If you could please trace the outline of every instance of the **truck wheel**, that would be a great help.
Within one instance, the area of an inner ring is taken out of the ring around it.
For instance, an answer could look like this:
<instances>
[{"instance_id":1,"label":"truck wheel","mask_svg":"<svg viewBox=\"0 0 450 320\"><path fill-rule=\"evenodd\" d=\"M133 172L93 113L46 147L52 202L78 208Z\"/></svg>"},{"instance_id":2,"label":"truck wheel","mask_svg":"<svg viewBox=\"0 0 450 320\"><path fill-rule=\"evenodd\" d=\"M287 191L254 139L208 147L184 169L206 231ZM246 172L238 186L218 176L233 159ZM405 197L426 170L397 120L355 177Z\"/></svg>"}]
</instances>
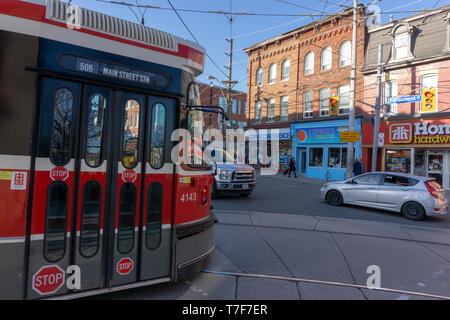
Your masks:
<instances>
[{"instance_id":1,"label":"truck wheel","mask_svg":"<svg viewBox=\"0 0 450 320\"><path fill-rule=\"evenodd\" d=\"M211 195L212 199L215 199L220 197L220 193L217 189L216 183L214 180L213 184L212 191Z\"/></svg>"}]
</instances>

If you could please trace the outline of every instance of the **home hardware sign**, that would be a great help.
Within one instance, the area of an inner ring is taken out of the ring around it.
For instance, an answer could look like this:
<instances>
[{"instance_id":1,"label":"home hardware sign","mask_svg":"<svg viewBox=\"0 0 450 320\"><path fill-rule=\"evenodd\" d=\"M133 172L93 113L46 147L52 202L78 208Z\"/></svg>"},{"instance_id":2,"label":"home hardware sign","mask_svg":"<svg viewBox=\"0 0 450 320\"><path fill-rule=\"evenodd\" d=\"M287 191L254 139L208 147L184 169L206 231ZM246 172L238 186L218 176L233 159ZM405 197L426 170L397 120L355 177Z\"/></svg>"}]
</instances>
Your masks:
<instances>
[{"instance_id":1,"label":"home hardware sign","mask_svg":"<svg viewBox=\"0 0 450 320\"><path fill-rule=\"evenodd\" d=\"M415 122L409 123L407 122L391 124L389 128L389 138L391 143L401 143L424 144L450 144L450 123L444 123L441 121L425 121L421 122Z\"/></svg>"}]
</instances>

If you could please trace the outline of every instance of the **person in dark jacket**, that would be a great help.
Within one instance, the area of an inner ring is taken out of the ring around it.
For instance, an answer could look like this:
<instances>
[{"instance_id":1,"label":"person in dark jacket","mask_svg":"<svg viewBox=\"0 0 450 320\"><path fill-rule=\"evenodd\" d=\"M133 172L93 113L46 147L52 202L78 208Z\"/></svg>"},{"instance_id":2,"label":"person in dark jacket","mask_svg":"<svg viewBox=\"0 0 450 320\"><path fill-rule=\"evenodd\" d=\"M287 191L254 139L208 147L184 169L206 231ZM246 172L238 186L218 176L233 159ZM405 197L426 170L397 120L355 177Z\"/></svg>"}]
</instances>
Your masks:
<instances>
[{"instance_id":1,"label":"person in dark jacket","mask_svg":"<svg viewBox=\"0 0 450 320\"><path fill-rule=\"evenodd\" d=\"M355 159L355 160L353 164L353 171L354 177L355 177L362 174L363 172L363 167L361 161L358 160L360 159Z\"/></svg>"},{"instance_id":2,"label":"person in dark jacket","mask_svg":"<svg viewBox=\"0 0 450 320\"><path fill-rule=\"evenodd\" d=\"M296 172L295 161L294 157L291 157L289 164L289 179L291 175L291 172L293 172L295 176L296 179L297 177Z\"/></svg>"}]
</instances>

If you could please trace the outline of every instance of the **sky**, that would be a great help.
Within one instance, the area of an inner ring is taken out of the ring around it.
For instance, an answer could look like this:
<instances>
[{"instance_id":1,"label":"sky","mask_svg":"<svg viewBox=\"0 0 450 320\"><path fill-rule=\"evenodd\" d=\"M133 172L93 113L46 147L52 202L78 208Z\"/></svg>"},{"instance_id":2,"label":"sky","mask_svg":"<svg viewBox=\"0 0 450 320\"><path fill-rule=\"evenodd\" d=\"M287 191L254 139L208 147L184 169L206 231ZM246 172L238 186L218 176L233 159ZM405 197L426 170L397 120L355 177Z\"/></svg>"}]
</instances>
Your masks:
<instances>
[{"instance_id":1,"label":"sky","mask_svg":"<svg viewBox=\"0 0 450 320\"><path fill-rule=\"evenodd\" d=\"M149 8L130 8L124 5L120 5L102 0L71 0L72 4L135 22L140 22L143 13L145 25L157 29L168 32L180 37L196 42L205 47L208 57L206 57L204 73L196 79L200 82L209 83L208 75L217 78L212 80L215 86L228 78L229 43L226 39L233 38L233 49L232 80L239 81L233 89L247 92L247 79L248 57L243 49L270 38L292 30L317 20L322 16L340 11L353 4L353 0L203 0L116 0L112 2L123 2L132 4L149 5L163 9ZM376 6L381 10L381 24L388 23L392 14L394 20L416 14L416 10L431 9L450 4L450 0L359 0L360 4ZM232 15L220 13L201 13L182 10L211 11L216 11L239 13L252 13L255 15ZM171 9L171 5L176 9L181 18Z\"/></svg>"}]
</instances>

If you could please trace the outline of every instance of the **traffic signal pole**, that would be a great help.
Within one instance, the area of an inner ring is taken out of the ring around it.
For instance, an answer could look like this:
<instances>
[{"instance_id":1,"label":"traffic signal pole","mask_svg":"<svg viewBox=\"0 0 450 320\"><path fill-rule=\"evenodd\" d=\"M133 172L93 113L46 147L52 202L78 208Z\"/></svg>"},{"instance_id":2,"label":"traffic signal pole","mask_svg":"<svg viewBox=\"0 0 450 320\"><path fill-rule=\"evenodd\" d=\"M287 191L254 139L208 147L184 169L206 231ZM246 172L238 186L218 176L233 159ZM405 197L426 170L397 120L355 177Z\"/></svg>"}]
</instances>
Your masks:
<instances>
[{"instance_id":1,"label":"traffic signal pole","mask_svg":"<svg viewBox=\"0 0 450 320\"><path fill-rule=\"evenodd\" d=\"M352 37L352 48L350 86L349 116L348 125L348 130L351 132L355 131L355 108L356 86L356 82L357 44L357 35L358 27L357 29L358 19L358 0L353 0L353 6ZM346 174L346 178L349 179L352 177L354 157L354 142L349 142L348 145L347 159Z\"/></svg>"},{"instance_id":2,"label":"traffic signal pole","mask_svg":"<svg viewBox=\"0 0 450 320\"><path fill-rule=\"evenodd\" d=\"M375 112L374 125L373 143L372 154L372 161L371 172L376 171L377 160L378 144L379 127L380 121L380 113L382 105L381 104L381 78L383 70L382 60L383 46L382 44L379 44L378 49L378 64L377 71L376 94Z\"/></svg>"}]
</instances>

